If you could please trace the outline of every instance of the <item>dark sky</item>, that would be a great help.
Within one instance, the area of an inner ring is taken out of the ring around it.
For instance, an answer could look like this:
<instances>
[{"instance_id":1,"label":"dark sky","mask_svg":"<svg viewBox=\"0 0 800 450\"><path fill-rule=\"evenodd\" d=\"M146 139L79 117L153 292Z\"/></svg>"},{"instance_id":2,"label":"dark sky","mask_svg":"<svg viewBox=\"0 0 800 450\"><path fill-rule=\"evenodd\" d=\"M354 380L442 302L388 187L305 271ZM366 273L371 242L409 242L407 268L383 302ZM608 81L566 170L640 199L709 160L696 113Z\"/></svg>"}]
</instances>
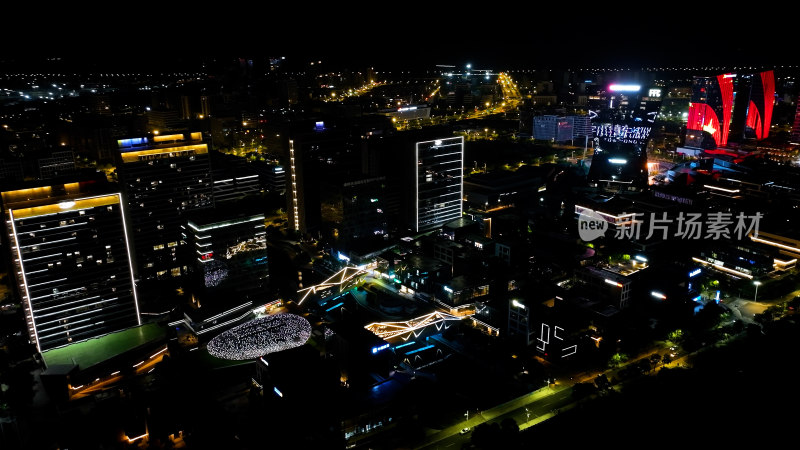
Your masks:
<instances>
[{"instance_id":1,"label":"dark sky","mask_svg":"<svg viewBox=\"0 0 800 450\"><path fill-rule=\"evenodd\" d=\"M553 68L683 66L769 64L797 64L792 17L768 11L761 18L752 7L733 20L697 3L644 4L570 3L559 9L543 9L534 5L449 3L431 9L430 5L407 2L363 7L337 5L278 13L247 7L226 9L220 4L211 9L172 14L155 10L150 15L79 22L58 19L35 27L26 22L1 28L5 48L0 60L20 62L23 66L44 56L63 56L81 67L87 65L119 70L150 65L169 67L196 61L198 56L241 56L252 57L280 55L319 59L360 67L373 62L376 66L394 67L473 63L473 67L502 68Z\"/></svg>"}]
</instances>

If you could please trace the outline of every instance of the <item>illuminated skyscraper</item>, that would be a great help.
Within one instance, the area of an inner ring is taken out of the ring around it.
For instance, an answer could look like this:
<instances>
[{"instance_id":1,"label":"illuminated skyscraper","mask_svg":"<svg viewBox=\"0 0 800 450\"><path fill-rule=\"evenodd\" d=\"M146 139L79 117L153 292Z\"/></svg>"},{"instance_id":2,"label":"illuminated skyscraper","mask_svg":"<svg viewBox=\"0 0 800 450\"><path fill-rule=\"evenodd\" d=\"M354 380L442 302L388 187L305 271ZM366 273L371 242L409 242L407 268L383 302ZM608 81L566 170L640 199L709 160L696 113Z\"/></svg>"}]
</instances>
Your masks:
<instances>
[{"instance_id":1,"label":"illuminated skyscraper","mask_svg":"<svg viewBox=\"0 0 800 450\"><path fill-rule=\"evenodd\" d=\"M137 299L133 281L133 269L120 192L94 194L89 191L95 182L60 184L2 192L2 198L14 269L24 308L26 322L31 341L42 351L103 335L141 324Z\"/></svg>"},{"instance_id":2,"label":"illuminated skyscraper","mask_svg":"<svg viewBox=\"0 0 800 450\"><path fill-rule=\"evenodd\" d=\"M463 173L464 141L463 137L452 137L419 142L415 144L415 160L416 164L415 181L415 211L414 230L419 231L430 230L462 216L463 202Z\"/></svg>"},{"instance_id":3,"label":"illuminated skyscraper","mask_svg":"<svg viewBox=\"0 0 800 450\"><path fill-rule=\"evenodd\" d=\"M686 136L686 147L713 149L727 146L730 141L737 142L744 138L760 140L768 137L771 124L775 90L775 84L773 70L754 74L722 74L715 77L694 77L692 97L689 109Z\"/></svg>"},{"instance_id":4,"label":"illuminated skyscraper","mask_svg":"<svg viewBox=\"0 0 800 450\"><path fill-rule=\"evenodd\" d=\"M242 302L246 300L267 299L266 289L269 275L268 266L265 223L263 214L237 214L230 212L238 207L220 211L216 209L213 214L204 213L187 221L184 230L193 252L193 263L194 269L190 290L203 304L212 303Z\"/></svg>"},{"instance_id":5,"label":"illuminated skyscraper","mask_svg":"<svg viewBox=\"0 0 800 450\"><path fill-rule=\"evenodd\" d=\"M647 157L646 149L652 128L658 116L661 104L661 89L656 87L643 90L641 85L627 84L611 84L602 92L592 98L594 110L590 111L594 141L594 151L590 168L587 178L589 182L615 187L622 190L641 190L648 186Z\"/></svg>"},{"instance_id":6,"label":"illuminated skyscraper","mask_svg":"<svg viewBox=\"0 0 800 450\"><path fill-rule=\"evenodd\" d=\"M745 137L759 140L767 138L770 130L774 101L775 87L775 83L773 71L768 71L757 74L751 75L750 95L745 124Z\"/></svg>"},{"instance_id":7,"label":"illuminated skyscraper","mask_svg":"<svg viewBox=\"0 0 800 450\"><path fill-rule=\"evenodd\" d=\"M179 257L179 248L185 245L185 238L181 234L180 226L185 222L185 215L190 212L213 207L212 180L207 144L202 141L201 132L192 133L165 135L119 141L118 168L129 208L130 226L135 248L136 263L139 279L157 279L181 276L187 269Z\"/></svg>"},{"instance_id":8,"label":"illuminated skyscraper","mask_svg":"<svg viewBox=\"0 0 800 450\"><path fill-rule=\"evenodd\" d=\"M686 136L686 145L690 147L705 148L711 149L727 145L733 113L734 93L734 82L735 74L723 74L715 77L695 77L693 83L693 91L689 109Z\"/></svg>"}]
</instances>

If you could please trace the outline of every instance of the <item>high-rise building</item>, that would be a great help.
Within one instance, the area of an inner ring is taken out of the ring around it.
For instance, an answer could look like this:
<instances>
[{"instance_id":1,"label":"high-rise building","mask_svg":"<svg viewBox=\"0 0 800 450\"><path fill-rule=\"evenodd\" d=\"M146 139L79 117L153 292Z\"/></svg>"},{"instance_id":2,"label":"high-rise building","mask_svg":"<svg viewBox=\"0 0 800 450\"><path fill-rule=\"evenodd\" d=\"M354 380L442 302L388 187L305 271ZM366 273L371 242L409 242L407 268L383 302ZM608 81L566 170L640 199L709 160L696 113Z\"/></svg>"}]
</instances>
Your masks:
<instances>
[{"instance_id":1,"label":"high-rise building","mask_svg":"<svg viewBox=\"0 0 800 450\"><path fill-rule=\"evenodd\" d=\"M627 190L641 190L648 186L647 158L646 148L653 125L657 118L661 104L661 88L644 88L640 84L620 84L608 85L601 94L590 98L594 110L590 111L592 123L594 153L587 178L590 182Z\"/></svg>"},{"instance_id":2,"label":"high-rise building","mask_svg":"<svg viewBox=\"0 0 800 450\"><path fill-rule=\"evenodd\" d=\"M416 142L414 151L416 168L415 177L415 214L413 228L417 231L423 231L435 228L445 223L461 217L463 210L463 181L464 141L463 137L453 137Z\"/></svg>"},{"instance_id":3,"label":"high-rise building","mask_svg":"<svg viewBox=\"0 0 800 450\"><path fill-rule=\"evenodd\" d=\"M190 285L190 291L202 304L215 303L226 303L228 299L237 302L246 300L267 299L266 289L269 275L267 253L265 219L264 214L231 214L232 207L209 214L198 215L188 220L183 228L193 252L193 281Z\"/></svg>"},{"instance_id":4,"label":"high-rise building","mask_svg":"<svg viewBox=\"0 0 800 450\"><path fill-rule=\"evenodd\" d=\"M323 185L326 181L347 179L360 172L360 153L355 151L347 131L327 128L323 125L312 132L295 133L293 138L289 142L289 172L287 180L287 198L290 229L303 234L317 234L321 231L323 195Z\"/></svg>"},{"instance_id":5,"label":"high-rise building","mask_svg":"<svg viewBox=\"0 0 800 450\"><path fill-rule=\"evenodd\" d=\"M768 138L771 124L773 107L774 106L775 84L773 71L766 71L751 76L750 95L747 111L744 134L746 138L754 138L758 140Z\"/></svg>"},{"instance_id":6,"label":"high-rise building","mask_svg":"<svg viewBox=\"0 0 800 450\"><path fill-rule=\"evenodd\" d=\"M14 269L24 308L26 322L31 341L42 351L103 335L141 324L135 288L133 282L133 268L121 194L117 192L98 194L92 191L97 182L70 182L3 192L2 198Z\"/></svg>"},{"instance_id":7,"label":"high-rise building","mask_svg":"<svg viewBox=\"0 0 800 450\"><path fill-rule=\"evenodd\" d=\"M573 139L573 122L566 117L560 117L552 115L539 116L534 118L533 137L538 140L543 140L553 142L564 142Z\"/></svg>"},{"instance_id":8,"label":"high-rise building","mask_svg":"<svg viewBox=\"0 0 800 450\"><path fill-rule=\"evenodd\" d=\"M686 136L686 145L690 147L707 148L723 147L727 145L733 113L733 107L735 91L734 82L736 74L720 74L715 77L695 77L693 81L693 90L689 109Z\"/></svg>"},{"instance_id":9,"label":"high-rise building","mask_svg":"<svg viewBox=\"0 0 800 450\"><path fill-rule=\"evenodd\" d=\"M128 206L129 222L135 248L135 258L139 279L156 279L181 276L187 269L179 257L179 247L185 246L185 239L181 235L180 227L185 221L186 213L213 207L212 177L207 144L203 142L201 133L196 132L118 140L119 149L117 166Z\"/></svg>"},{"instance_id":10,"label":"high-rise building","mask_svg":"<svg viewBox=\"0 0 800 450\"><path fill-rule=\"evenodd\" d=\"M365 178L367 177L343 183L340 188L342 195L342 214L340 236L352 239L358 239L373 238L387 234L390 214L396 211L396 207L390 203L393 199L389 191L385 177Z\"/></svg>"},{"instance_id":11,"label":"high-rise building","mask_svg":"<svg viewBox=\"0 0 800 450\"><path fill-rule=\"evenodd\" d=\"M743 139L753 139L760 140L768 137L771 124L775 90L775 83L773 70L754 74L722 74L715 77L695 77L688 117L686 136L686 146L691 148L712 149L728 146L729 141L737 142Z\"/></svg>"}]
</instances>

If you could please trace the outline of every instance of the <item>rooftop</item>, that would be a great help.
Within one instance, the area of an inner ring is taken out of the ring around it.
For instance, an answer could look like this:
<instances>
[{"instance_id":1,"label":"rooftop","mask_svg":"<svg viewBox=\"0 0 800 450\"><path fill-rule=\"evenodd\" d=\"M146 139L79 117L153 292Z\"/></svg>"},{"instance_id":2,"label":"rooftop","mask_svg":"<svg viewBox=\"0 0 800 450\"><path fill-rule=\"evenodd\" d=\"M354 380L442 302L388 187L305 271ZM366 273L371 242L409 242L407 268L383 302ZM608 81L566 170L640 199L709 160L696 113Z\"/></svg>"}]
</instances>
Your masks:
<instances>
[{"instance_id":1,"label":"rooftop","mask_svg":"<svg viewBox=\"0 0 800 450\"><path fill-rule=\"evenodd\" d=\"M46 351L41 354L48 367L55 365L70 365L74 362L83 370L99 363L153 341L166 337L166 330L157 324L150 323L85 341L75 343L62 347Z\"/></svg>"}]
</instances>

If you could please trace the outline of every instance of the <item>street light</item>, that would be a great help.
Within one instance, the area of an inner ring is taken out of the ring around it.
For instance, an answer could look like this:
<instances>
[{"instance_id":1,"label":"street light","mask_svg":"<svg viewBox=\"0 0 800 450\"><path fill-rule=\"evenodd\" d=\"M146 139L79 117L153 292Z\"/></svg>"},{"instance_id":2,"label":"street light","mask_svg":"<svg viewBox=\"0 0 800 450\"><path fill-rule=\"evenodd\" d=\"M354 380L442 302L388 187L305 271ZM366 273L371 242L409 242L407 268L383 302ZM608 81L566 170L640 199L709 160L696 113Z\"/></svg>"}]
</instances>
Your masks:
<instances>
[{"instance_id":1,"label":"street light","mask_svg":"<svg viewBox=\"0 0 800 450\"><path fill-rule=\"evenodd\" d=\"M754 302L757 301L757 294L758 286L762 284L761 283L760 281L754 281L753 283L755 286Z\"/></svg>"},{"instance_id":2,"label":"street light","mask_svg":"<svg viewBox=\"0 0 800 450\"><path fill-rule=\"evenodd\" d=\"M467 422L469 419L469 411L467 410L465 414L466 420Z\"/></svg>"}]
</instances>

